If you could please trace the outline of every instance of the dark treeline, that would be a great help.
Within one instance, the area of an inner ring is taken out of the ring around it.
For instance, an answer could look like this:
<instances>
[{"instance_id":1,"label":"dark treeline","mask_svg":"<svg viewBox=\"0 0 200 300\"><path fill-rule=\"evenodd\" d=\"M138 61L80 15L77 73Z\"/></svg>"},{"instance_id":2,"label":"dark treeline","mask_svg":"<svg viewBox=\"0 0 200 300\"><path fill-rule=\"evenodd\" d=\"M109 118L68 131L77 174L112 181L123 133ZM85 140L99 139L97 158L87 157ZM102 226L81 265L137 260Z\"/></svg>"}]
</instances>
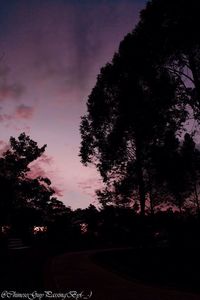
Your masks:
<instances>
[{"instance_id":1,"label":"dark treeline","mask_svg":"<svg viewBox=\"0 0 200 300\"><path fill-rule=\"evenodd\" d=\"M0 208L0 224L1 228L0 237L1 245L5 250L7 246L7 238L14 237L20 237L27 243L32 245L48 247L48 251L61 251L82 249L127 246L179 245L187 245L188 241L192 245L199 246L198 234L198 218L194 218L190 215L190 211L185 211L181 219L179 213L175 213L169 208L152 216L150 206L144 223L144 221L137 212L137 207L128 207L125 205L114 205L116 204L105 205L98 209L93 204L86 208L73 210L65 205L55 197L55 192L51 186L51 182L49 178L37 177L33 179L30 175L30 164L43 155L45 151L46 145L40 148L37 143L23 132L17 139L12 137L7 147L3 152L0 159L0 185L1 189ZM176 139L176 145L180 147L179 155L181 160L182 158L194 151L194 144L187 134L184 142L181 146ZM168 160L165 165L168 166ZM187 151L188 147L191 151Z\"/></svg>"}]
</instances>

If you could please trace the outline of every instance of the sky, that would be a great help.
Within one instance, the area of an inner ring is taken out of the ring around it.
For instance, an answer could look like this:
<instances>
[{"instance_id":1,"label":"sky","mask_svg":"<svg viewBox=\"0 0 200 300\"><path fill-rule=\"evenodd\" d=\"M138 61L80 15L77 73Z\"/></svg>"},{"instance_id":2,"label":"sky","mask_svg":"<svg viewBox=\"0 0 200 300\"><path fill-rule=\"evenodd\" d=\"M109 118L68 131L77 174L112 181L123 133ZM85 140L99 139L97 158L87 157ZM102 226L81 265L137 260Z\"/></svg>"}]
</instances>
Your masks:
<instances>
[{"instance_id":1,"label":"sky","mask_svg":"<svg viewBox=\"0 0 200 300\"><path fill-rule=\"evenodd\" d=\"M37 142L39 146L47 144L45 154L31 165L32 176L46 176L50 178L59 199L72 208L86 207L91 203L96 205L95 190L101 186L101 179L94 166L83 167L78 156L81 140L79 130L81 116L85 114L87 98L95 84L97 76L103 66L111 60L124 36L133 29L139 18L139 11L145 6L145 0L0 0L0 145L1 153L6 147L10 136L18 137L20 133L24 132Z\"/></svg>"}]
</instances>

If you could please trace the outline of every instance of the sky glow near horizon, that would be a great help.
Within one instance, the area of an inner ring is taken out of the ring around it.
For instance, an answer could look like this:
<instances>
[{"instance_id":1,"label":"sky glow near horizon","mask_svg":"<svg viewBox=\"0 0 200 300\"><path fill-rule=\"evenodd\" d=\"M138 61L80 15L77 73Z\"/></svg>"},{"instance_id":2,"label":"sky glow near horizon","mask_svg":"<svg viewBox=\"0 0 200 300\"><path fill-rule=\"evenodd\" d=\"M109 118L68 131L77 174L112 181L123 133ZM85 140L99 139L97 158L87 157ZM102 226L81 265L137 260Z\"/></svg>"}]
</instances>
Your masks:
<instances>
[{"instance_id":1,"label":"sky glow near horizon","mask_svg":"<svg viewBox=\"0 0 200 300\"><path fill-rule=\"evenodd\" d=\"M0 0L0 140L0 148L3 149L11 136L17 137L21 132L25 132L41 146L47 144L45 155L33 164L31 172L35 175L49 176L58 194L58 198L73 208L84 207L95 201L95 190L100 184L100 178L93 166L85 167L81 165L79 155L80 139L79 128L81 115L86 114L86 104L87 98L95 84L100 68L110 61L124 36L134 28L139 16L139 12L144 6L145 1L133 0L110 0L105 1L85 0L27 0L16 0L8 1Z\"/></svg>"}]
</instances>

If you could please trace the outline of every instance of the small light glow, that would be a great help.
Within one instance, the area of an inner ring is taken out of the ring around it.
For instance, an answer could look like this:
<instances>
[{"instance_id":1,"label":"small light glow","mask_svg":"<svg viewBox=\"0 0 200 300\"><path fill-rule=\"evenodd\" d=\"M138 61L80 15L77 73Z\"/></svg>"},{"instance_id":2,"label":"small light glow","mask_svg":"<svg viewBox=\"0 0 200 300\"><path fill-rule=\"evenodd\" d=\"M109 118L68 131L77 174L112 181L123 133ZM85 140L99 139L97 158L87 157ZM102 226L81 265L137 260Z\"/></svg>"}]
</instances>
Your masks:
<instances>
[{"instance_id":1,"label":"small light glow","mask_svg":"<svg viewBox=\"0 0 200 300\"><path fill-rule=\"evenodd\" d=\"M87 233L88 229L88 224L84 223L82 223L80 224L81 232L82 233L84 234Z\"/></svg>"},{"instance_id":2,"label":"small light glow","mask_svg":"<svg viewBox=\"0 0 200 300\"><path fill-rule=\"evenodd\" d=\"M9 231L11 227L12 226L7 225L4 225L1 227L1 231L3 234L7 234Z\"/></svg>"},{"instance_id":3,"label":"small light glow","mask_svg":"<svg viewBox=\"0 0 200 300\"><path fill-rule=\"evenodd\" d=\"M33 232L35 235L39 233L42 233L47 232L47 226L34 226L33 231Z\"/></svg>"}]
</instances>

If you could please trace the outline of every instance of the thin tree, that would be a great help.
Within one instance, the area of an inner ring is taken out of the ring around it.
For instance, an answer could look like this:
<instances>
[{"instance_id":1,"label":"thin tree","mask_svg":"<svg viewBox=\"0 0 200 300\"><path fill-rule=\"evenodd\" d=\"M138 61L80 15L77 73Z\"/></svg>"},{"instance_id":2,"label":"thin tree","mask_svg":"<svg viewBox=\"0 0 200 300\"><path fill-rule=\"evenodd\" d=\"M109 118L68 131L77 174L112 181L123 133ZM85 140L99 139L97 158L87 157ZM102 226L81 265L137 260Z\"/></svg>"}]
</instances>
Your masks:
<instances>
[{"instance_id":1,"label":"thin tree","mask_svg":"<svg viewBox=\"0 0 200 300\"><path fill-rule=\"evenodd\" d=\"M198 216L200 216L200 212L199 193L200 173L200 152L196 145L192 136L187 133L184 137L183 146L182 144L181 151L182 155L186 174L188 182L190 183L190 189L192 192L194 196L194 202Z\"/></svg>"}]
</instances>

